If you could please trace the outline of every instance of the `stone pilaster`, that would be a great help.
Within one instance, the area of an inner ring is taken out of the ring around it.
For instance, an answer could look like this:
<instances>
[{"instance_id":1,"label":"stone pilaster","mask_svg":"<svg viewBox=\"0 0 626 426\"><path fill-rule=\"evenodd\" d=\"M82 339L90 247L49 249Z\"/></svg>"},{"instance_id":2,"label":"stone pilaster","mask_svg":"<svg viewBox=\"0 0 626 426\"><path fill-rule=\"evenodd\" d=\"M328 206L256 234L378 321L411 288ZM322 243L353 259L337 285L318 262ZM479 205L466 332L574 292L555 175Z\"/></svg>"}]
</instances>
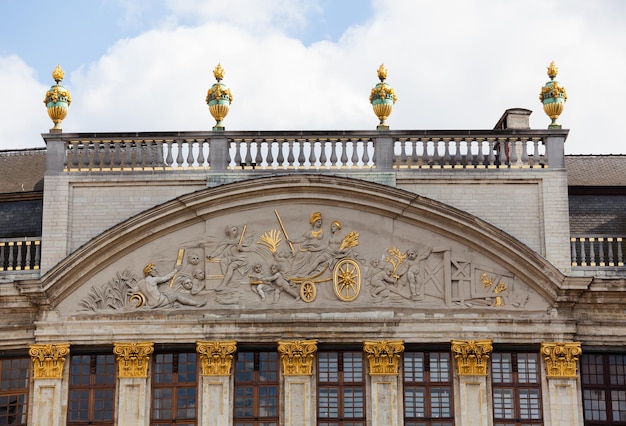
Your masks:
<instances>
[{"instance_id":1,"label":"stone pilaster","mask_svg":"<svg viewBox=\"0 0 626 426\"><path fill-rule=\"evenodd\" d=\"M131 342L129 343L114 343L113 351L116 357L118 369L117 373L118 377L117 386L117 424L125 425L148 426L150 421L150 415L151 399L149 374L150 356L153 352L153 342Z\"/></svg>"},{"instance_id":2,"label":"stone pilaster","mask_svg":"<svg viewBox=\"0 0 626 426\"><path fill-rule=\"evenodd\" d=\"M544 413L550 418L552 426L583 426L583 420L582 408L578 401L582 401L581 391L578 387L578 359L582 353L581 344L577 342L544 342L541 346L541 351L545 363L548 397L543 400L549 402L549 406L544 408Z\"/></svg>"},{"instance_id":3,"label":"stone pilaster","mask_svg":"<svg viewBox=\"0 0 626 426\"><path fill-rule=\"evenodd\" d=\"M198 404L200 409L198 413L199 425L204 426L229 426L232 421L232 405L233 397L231 393L231 382L233 355L236 351L236 341L197 341L196 346L200 361L201 373L199 382L200 392Z\"/></svg>"},{"instance_id":4,"label":"stone pilaster","mask_svg":"<svg viewBox=\"0 0 626 426\"><path fill-rule=\"evenodd\" d=\"M368 417L372 419L372 426L396 426L402 424L401 420L398 395L398 378L400 358L404 350L403 341L384 341L364 341L364 349L368 362L368 366L371 395L370 402L367 407L369 412Z\"/></svg>"},{"instance_id":5,"label":"stone pilaster","mask_svg":"<svg viewBox=\"0 0 626 426\"><path fill-rule=\"evenodd\" d=\"M312 394L313 384L313 367L317 345L317 340L297 340L295 341L278 341L278 351L281 356L282 374L283 378L282 403L284 408L285 426L311 426L315 424L315 399Z\"/></svg>"},{"instance_id":6,"label":"stone pilaster","mask_svg":"<svg viewBox=\"0 0 626 426\"><path fill-rule=\"evenodd\" d=\"M63 386L63 380L65 373L65 363L70 351L70 343L60 343L58 344L34 344L29 346L29 354L32 360L32 368L33 386L29 403L30 409L29 417L31 424L44 424L52 426L64 425L67 414L66 408L67 388Z\"/></svg>"},{"instance_id":7,"label":"stone pilaster","mask_svg":"<svg viewBox=\"0 0 626 426\"><path fill-rule=\"evenodd\" d=\"M456 370L459 381L455 381L455 413L460 425L487 426L491 423L488 407L487 376L488 361L493 348L491 340L461 340L451 342L452 350L456 363Z\"/></svg>"}]
</instances>

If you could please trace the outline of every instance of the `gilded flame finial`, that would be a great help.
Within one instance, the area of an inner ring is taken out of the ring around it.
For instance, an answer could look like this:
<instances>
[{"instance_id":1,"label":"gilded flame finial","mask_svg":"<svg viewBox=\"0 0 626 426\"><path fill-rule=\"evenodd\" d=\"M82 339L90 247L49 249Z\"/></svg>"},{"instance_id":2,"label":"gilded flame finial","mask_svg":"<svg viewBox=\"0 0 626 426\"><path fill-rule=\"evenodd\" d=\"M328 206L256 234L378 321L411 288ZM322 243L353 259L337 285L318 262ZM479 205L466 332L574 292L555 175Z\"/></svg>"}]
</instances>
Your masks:
<instances>
[{"instance_id":1,"label":"gilded flame finial","mask_svg":"<svg viewBox=\"0 0 626 426\"><path fill-rule=\"evenodd\" d=\"M61 132L62 130L60 124L67 115L69 106L71 103L71 96L70 91L63 87L60 83L64 77L64 72L58 64L53 71L52 76L56 83L56 84L50 87L43 101L47 108L48 115L52 120L55 126L51 129L51 132Z\"/></svg>"},{"instance_id":2,"label":"gilded flame finial","mask_svg":"<svg viewBox=\"0 0 626 426\"><path fill-rule=\"evenodd\" d=\"M397 99L394 89L385 82L387 75L387 70L382 63L377 70L378 77L380 81L371 91L369 99L374 111L374 112L380 121L377 127L378 130L388 130L386 120L391 113L394 105Z\"/></svg>"},{"instance_id":3,"label":"gilded flame finial","mask_svg":"<svg viewBox=\"0 0 626 426\"><path fill-rule=\"evenodd\" d=\"M216 123L212 130L219 131L224 131L225 129L222 123L229 111L229 107L233 100L232 94L227 86L221 82L224 76L224 70L219 62L213 72L217 82L211 86L207 93L206 102L209 107L210 112L216 121Z\"/></svg>"},{"instance_id":4,"label":"gilded flame finial","mask_svg":"<svg viewBox=\"0 0 626 426\"><path fill-rule=\"evenodd\" d=\"M548 128L551 129L560 129L561 125L557 124L556 121L564 109L564 104L567 100L567 93L564 87L559 84L555 79L558 73L558 68L553 60L547 68L547 73L550 79L542 88L540 93L539 98L543 105L544 112L550 117L552 121Z\"/></svg>"}]
</instances>

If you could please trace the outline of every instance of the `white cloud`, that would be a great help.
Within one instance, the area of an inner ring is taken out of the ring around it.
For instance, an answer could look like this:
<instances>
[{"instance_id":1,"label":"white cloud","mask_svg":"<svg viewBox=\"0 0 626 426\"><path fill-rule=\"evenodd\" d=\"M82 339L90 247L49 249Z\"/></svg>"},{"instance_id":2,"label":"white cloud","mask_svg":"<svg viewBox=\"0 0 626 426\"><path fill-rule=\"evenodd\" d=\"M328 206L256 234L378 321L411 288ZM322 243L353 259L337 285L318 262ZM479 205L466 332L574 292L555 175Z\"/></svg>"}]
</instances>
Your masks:
<instances>
[{"instance_id":1,"label":"white cloud","mask_svg":"<svg viewBox=\"0 0 626 426\"><path fill-rule=\"evenodd\" d=\"M368 102L369 91L377 83L376 70L382 61L389 69L388 81L400 97L388 122L392 129L491 129L505 109L515 107L532 109L531 127L546 128L549 122L537 97L541 87L547 81L546 68L554 58L561 71L557 79L568 89L569 99L559 122L572 129L566 148L567 153L624 153L623 145L617 138L626 90L620 79L626 72L626 58L621 51L626 42L626 30L620 23L626 9L621 3L607 0L595 2L552 0L503 1L465 0L422 2L403 0L375 0L373 16L368 22L349 28L337 43L325 41L306 46L293 36L294 26L305 25L308 10L304 0L234 1L229 2L182 0L167 3L172 12L168 22L179 22L178 26L165 26L116 43L96 62L66 74L65 86L72 90L73 104L63 126L66 131L208 130L215 124L204 102L207 89L214 83L212 71L219 61L226 70L224 82L230 86L235 99L225 123L227 130L310 129L374 129L378 122ZM7 126L0 127L0 141L16 140L21 132L20 148L51 125L30 119L45 112L40 104L45 91L22 62L22 71L8 71L7 65L0 65L3 81L20 81L23 86L14 106L10 116L24 124L13 123L12 137L7 137ZM24 91L36 93L38 102L25 105Z\"/></svg>"}]
</instances>

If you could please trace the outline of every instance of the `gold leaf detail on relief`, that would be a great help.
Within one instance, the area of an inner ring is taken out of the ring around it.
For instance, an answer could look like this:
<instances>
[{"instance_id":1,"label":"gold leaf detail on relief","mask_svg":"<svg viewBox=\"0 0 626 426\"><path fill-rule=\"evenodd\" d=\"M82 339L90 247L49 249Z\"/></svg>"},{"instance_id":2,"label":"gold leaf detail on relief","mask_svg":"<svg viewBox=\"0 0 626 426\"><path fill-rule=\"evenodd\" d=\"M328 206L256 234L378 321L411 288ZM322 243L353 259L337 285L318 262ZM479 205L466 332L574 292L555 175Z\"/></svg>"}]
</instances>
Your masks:
<instances>
[{"instance_id":1,"label":"gold leaf detail on relief","mask_svg":"<svg viewBox=\"0 0 626 426\"><path fill-rule=\"evenodd\" d=\"M152 342L130 342L126 343L114 342L113 352L116 356L118 367L118 378L148 378L148 369L150 357L154 350Z\"/></svg>"},{"instance_id":2,"label":"gold leaf detail on relief","mask_svg":"<svg viewBox=\"0 0 626 426\"><path fill-rule=\"evenodd\" d=\"M59 344L37 344L29 345L29 354L31 357L33 365L33 379L61 379L63 376L63 372L66 358L69 354L70 343L63 343Z\"/></svg>"},{"instance_id":3,"label":"gold leaf detail on relief","mask_svg":"<svg viewBox=\"0 0 626 426\"><path fill-rule=\"evenodd\" d=\"M201 366L201 374L204 376L227 376L231 375L233 355L236 351L236 341L197 341L197 352L200 356Z\"/></svg>"},{"instance_id":4,"label":"gold leaf detail on relief","mask_svg":"<svg viewBox=\"0 0 626 426\"><path fill-rule=\"evenodd\" d=\"M465 340L463 341L452 341L452 351L456 360L458 374L466 376L487 376L487 370L488 360L493 349L491 340Z\"/></svg>"},{"instance_id":5,"label":"gold leaf detail on relief","mask_svg":"<svg viewBox=\"0 0 626 426\"><path fill-rule=\"evenodd\" d=\"M391 256L385 256L385 261L393 265L392 275L396 274L398 268L407 258L407 254L400 251L397 247L393 247L386 252Z\"/></svg>"},{"instance_id":6,"label":"gold leaf detail on relief","mask_svg":"<svg viewBox=\"0 0 626 426\"><path fill-rule=\"evenodd\" d=\"M541 346L541 352L544 357L546 365L546 372L547 378L578 378L578 370L577 365L579 357L582 353L581 342L543 342Z\"/></svg>"},{"instance_id":7,"label":"gold leaf detail on relief","mask_svg":"<svg viewBox=\"0 0 626 426\"><path fill-rule=\"evenodd\" d=\"M257 244L262 245L268 249L273 255L277 250L282 240L280 236L280 231L273 229L266 232L259 237Z\"/></svg>"},{"instance_id":8,"label":"gold leaf detail on relief","mask_svg":"<svg viewBox=\"0 0 626 426\"><path fill-rule=\"evenodd\" d=\"M317 340L298 340L294 341L278 341L278 351L281 355L282 367L282 374L286 376L307 375L312 375L312 370L314 355L317 350Z\"/></svg>"},{"instance_id":9,"label":"gold leaf detail on relief","mask_svg":"<svg viewBox=\"0 0 626 426\"><path fill-rule=\"evenodd\" d=\"M364 351L367 355L369 363L369 375L398 375L400 355L404 350L404 345L402 340L392 341L386 341L364 341Z\"/></svg>"}]
</instances>

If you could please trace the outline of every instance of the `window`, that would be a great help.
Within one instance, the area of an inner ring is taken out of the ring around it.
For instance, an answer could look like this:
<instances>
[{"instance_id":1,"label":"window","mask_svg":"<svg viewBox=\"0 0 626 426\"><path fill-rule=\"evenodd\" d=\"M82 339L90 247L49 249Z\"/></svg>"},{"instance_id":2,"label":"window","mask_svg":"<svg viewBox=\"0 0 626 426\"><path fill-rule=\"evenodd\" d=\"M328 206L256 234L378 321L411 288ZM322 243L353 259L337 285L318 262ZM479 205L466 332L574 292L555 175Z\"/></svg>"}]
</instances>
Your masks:
<instances>
[{"instance_id":1,"label":"window","mask_svg":"<svg viewBox=\"0 0 626 426\"><path fill-rule=\"evenodd\" d=\"M0 425L27 425L27 412L28 390L30 358L6 358L0 360Z\"/></svg>"},{"instance_id":2,"label":"window","mask_svg":"<svg viewBox=\"0 0 626 426\"><path fill-rule=\"evenodd\" d=\"M155 355L152 373L152 420L151 425L163 425L196 426L197 416L197 368L196 353L176 352L178 353L160 353Z\"/></svg>"},{"instance_id":3,"label":"window","mask_svg":"<svg viewBox=\"0 0 626 426\"><path fill-rule=\"evenodd\" d=\"M73 355L70 359L69 394L67 425L113 425L115 397L115 360L114 355L100 355L92 354L90 355Z\"/></svg>"},{"instance_id":4,"label":"window","mask_svg":"<svg viewBox=\"0 0 626 426\"><path fill-rule=\"evenodd\" d=\"M278 426L279 420L279 365L277 352L247 351L249 352L238 352L235 364L234 375L234 426Z\"/></svg>"},{"instance_id":5,"label":"window","mask_svg":"<svg viewBox=\"0 0 626 426\"><path fill-rule=\"evenodd\" d=\"M317 375L318 426L365 426L365 391L363 357L362 352L318 352Z\"/></svg>"},{"instance_id":6,"label":"window","mask_svg":"<svg viewBox=\"0 0 626 426\"><path fill-rule=\"evenodd\" d=\"M454 416L452 390L451 364L449 352L417 352L407 351L404 353L403 364L404 410L405 426L454 426Z\"/></svg>"},{"instance_id":7,"label":"window","mask_svg":"<svg viewBox=\"0 0 626 426\"><path fill-rule=\"evenodd\" d=\"M513 352L493 352L491 365L494 420L494 426L522 426L542 424L541 389L539 363L539 353Z\"/></svg>"},{"instance_id":8,"label":"window","mask_svg":"<svg viewBox=\"0 0 626 426\"><path fill-rule=\"evenodd\" d=\"M582 354L580 361L581 378L583 399L583 408L585 425L626 425L626 354L591 354Z\"/></svg>"}]
</instances>

